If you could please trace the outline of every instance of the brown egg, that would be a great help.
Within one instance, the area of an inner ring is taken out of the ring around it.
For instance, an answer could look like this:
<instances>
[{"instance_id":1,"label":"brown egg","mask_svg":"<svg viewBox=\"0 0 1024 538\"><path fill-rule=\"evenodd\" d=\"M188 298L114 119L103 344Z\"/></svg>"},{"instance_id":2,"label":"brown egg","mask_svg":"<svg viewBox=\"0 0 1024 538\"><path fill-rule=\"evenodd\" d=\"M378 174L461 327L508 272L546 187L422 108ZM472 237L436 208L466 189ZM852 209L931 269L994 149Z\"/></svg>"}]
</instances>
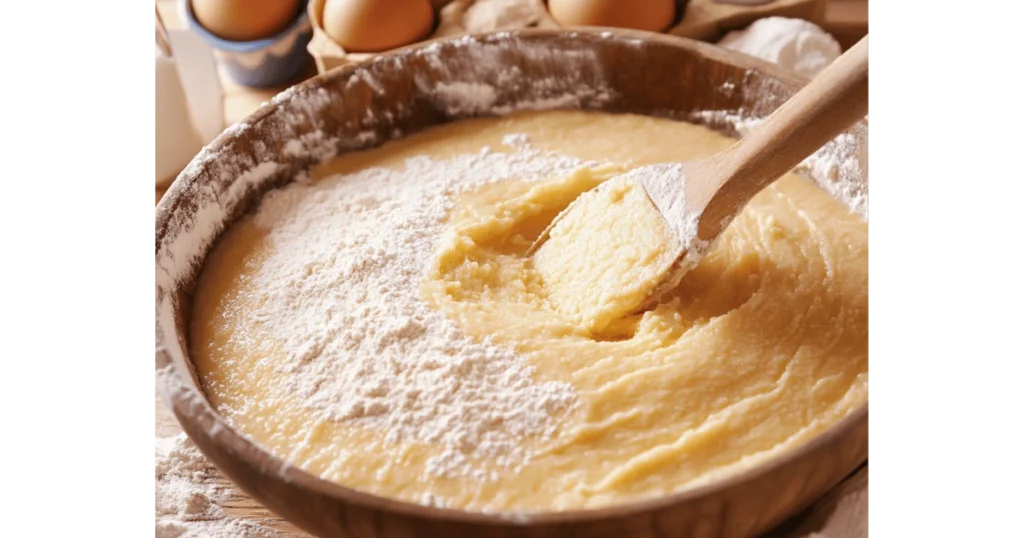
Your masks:
<instances>
[{"instance_id":1,"label":"brown egg","mask_svg":"<svg viewBox=\"0 0 1024 538\"><path fill-rule=\"evenodd\" d=\"M233 41L250 41L270 37L284 30L294 19L299 12L299 0L191 0L192 9L197 21L208 31L221 38Z\"/></svg>"},{"instance_id":2,"label":"brown egg","mask_svg":"<svg viewBox=\"0 0 1024 538\"><path fill-rule=\"evenodd\" d=\"M675 0L548 0L548 9L552 17L562 26L598 26L627 28L652 31L665 31L675 19Z\"/></svg>"},{"instance_id":3,"label":"brown egg","mask_svg":"<svg viewBox=\"0 0 1024 538\"><path fill-rule=\"evenodd\" d=\"M345 49L351 52L379 52L409 44L427 36L434 26L434 13L430 0L325 0L322 16L322 26L326 33Z\"/></svg>"}]
</instances>

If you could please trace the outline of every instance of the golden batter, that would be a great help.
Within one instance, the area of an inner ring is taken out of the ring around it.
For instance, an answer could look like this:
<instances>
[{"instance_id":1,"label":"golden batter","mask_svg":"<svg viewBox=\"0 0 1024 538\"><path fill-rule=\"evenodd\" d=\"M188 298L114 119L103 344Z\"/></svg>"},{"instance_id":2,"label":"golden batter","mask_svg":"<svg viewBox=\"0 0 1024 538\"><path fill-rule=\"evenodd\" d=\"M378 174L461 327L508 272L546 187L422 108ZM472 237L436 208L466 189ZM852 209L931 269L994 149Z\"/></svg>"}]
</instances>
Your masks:
<instances>
[{"instance_id":1,"label":"golden batter","mask_svg":"<svg viewBox=\"0 0 1024 538\"><path fill-rule=\"evenodd\" d=\"M245 220L229 232L208 261L196 293L192 330L193 357L208 395L234 426L267 449L312 473L364 491L420 502L426 493L442 496L449 506L469 509L546 511L598 506L678 490L755 464L805 442L867 401L867 225L802 177L786 176L757 196L726 231L717 245L653 311L589 324L555 307L525 250L545 226L576 197L611 176L638 165L696 159L724 149L731 140L695 125L640 116L571 112L546 112L449 124L330 164L319 175L371 166L400 167L404 159L416 155L445 156L499 147L505 133L525 133L534 147L609 164L539 183L498 182L462 198L434 258L427 260L421 295L471 336L510 346L530 358L539 380L567 380L578 393L578 404L551 440L523 439L535 456L517 473L496 468L496 481L433 477L423 473L424 462L440 448L426 444L386 442L385 432L353 427L343 421L317 421L286 388L272 364L284 351L279 342L231 339L242 326L251 280L264 248L259 231Z\"/></svg>"},{"instance_id":2,"label":"golden batter","mask_svg":"<svg viewBox=\"0 0 1024 538\"><path fill-rule=\"evenodd\" d=\"M655 289L676 259L678 239L648 197L642 186L635 179L622 175L582 195L561 215L557 225L550 230L550 236L532 256L533 265L543 281L544 291L553 309L578 324L591 330L601 330L616 320L634 312Z\"/></svg>"}]
</instances>

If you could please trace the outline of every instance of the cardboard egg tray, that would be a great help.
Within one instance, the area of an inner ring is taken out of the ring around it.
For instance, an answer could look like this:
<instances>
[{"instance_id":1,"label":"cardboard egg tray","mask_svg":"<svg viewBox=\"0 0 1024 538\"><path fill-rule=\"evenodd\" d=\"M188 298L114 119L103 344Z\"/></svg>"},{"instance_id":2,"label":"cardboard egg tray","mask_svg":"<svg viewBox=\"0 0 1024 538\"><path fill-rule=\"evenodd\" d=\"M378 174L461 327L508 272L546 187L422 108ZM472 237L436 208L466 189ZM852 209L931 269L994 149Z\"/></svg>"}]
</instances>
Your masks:
<instances>
[{"instance_id":1,"label":"cardboard egg tray","mask_svg":"<svg viewBox=\"0 0 1024 538\"><path fill-rule=\"evenodd\" d=\"M677 21L664 33L705 41L715 41L731 30L743 28L758 19L770 16L779 16L803 19L820 24L825 14L826 0L677 0ZM320 73L345 64L366 60L380 53L348 53L323 30L321 16L325 0L311 0L308 5L309 17L313 27L313 37L307 48L314 59ZM435 0L431 2L437 11L436 23L433 31L424 40L442 37L454 37L472 32L464 26L464 13L478 0ZM557 28L561 26L548 14L546 0L520 0L533 7L537 14L535 20L521 27L505 26L481 30L513 30L525 28Z\"/></svg>"}]
</instances>

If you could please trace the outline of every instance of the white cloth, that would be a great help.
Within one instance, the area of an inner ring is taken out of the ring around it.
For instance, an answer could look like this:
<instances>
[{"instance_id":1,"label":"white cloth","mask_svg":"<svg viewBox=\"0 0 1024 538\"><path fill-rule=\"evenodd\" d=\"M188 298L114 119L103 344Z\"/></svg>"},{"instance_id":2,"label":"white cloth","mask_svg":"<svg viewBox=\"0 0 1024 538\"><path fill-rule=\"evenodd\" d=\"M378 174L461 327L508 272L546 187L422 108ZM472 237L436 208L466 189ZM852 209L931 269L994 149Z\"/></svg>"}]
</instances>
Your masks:
<instances>
[{"instance_id":1,"label":"white cloth","mask_svg":"<svg viewBox=\"0 0 1024 538\"><path fill-rule=\"evenodd\" d=\"M772 62L798 73L811 79L842 54L841 46L832 36L816 25L804 20L779 17L768 17L756 21L745 29L731 32L721 39L717 45Z\"/></svg>"}]
</instances>

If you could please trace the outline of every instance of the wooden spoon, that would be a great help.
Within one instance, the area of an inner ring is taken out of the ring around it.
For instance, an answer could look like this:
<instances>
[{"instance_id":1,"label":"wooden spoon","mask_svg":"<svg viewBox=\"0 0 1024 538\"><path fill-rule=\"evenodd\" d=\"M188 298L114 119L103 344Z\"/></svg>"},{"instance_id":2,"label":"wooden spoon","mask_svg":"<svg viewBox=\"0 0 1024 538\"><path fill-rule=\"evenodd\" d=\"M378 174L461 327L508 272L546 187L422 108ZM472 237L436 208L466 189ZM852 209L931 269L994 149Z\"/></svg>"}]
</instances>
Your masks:
<instances>
[{"instance_id":1,"label":"wooden spoon","mask_svg":"<svg viewBox=\"0 0 1024 538\"><path fill-rule=\"evenodd\" d=\"M745 205L757 194L868 113L868 40L865 36L745 137L724 151L704 160L647 166L631 171L629 175L639 179L652 203L678 238L678 252L674 263L666 266L649 298L641 308L656 302L659 296L676 287L684 274L693 267ZM570 204L547 228L531 246L527 255L532 255L549 237L550 233L574 206Z\"/></svg>"}]
</instances>

